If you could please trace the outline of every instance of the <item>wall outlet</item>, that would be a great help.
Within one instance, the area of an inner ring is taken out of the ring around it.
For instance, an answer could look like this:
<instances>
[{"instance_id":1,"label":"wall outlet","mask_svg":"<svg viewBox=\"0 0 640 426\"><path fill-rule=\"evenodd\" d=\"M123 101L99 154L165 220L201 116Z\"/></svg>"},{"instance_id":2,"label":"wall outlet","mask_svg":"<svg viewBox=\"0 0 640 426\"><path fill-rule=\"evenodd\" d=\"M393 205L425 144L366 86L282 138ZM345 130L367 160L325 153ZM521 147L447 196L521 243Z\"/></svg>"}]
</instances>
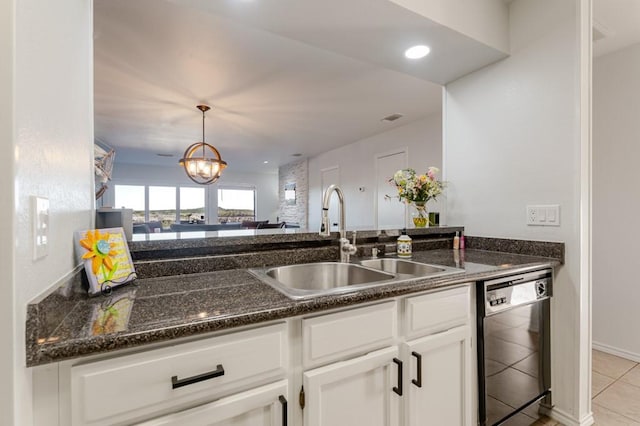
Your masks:
<instances>
[{"instance_id":1,"label":"wall outlet","mask_svg":"<svg viewBox=\"0 0 640 426\"><path fill-rule=\"evenodd\" d=\"M529 226L560 226L560 205L526 205L526 224Z\"/></svg>"},{"instance_id":2,"label":"wall outlet","mask_svg":"<svg viewBox=\"0 0 640 426\"><path fill-rule=\"evenodd\" d=\"M48 255L49 227L49 201L47 198L32 196L32 211L33 233L33 259L36 260L44 257Z\"/></svg>"}]
</instances>

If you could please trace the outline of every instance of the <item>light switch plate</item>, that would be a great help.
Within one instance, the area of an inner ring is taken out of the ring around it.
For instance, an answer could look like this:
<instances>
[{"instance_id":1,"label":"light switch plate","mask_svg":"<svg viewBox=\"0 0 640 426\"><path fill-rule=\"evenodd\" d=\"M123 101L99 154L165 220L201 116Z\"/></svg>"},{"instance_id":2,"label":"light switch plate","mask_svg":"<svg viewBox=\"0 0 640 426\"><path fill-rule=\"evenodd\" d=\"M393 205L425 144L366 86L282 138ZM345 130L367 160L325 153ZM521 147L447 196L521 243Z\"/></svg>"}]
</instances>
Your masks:
<instances>
[{"instance_id":1,"label":"light switch plate","mask_svg":"<svg viewBox=\"0 0 640 426\"><path fill-rule=\"evenodd\" d=\"M49 229L49 201L47 198L32 196L32 208L33 230L33 259L36 260L44 257L48 255Z\"/></svg>"},{"instance_id":2,"label":"light switch plate","mask_svg":"<svg viewBox=\"0 0 640 426\"><path fill-rule=\"evenodd\" d=\"M529 226L560 226L560 205L526 205L526 224Z\"/></svg>"}]
</instances>

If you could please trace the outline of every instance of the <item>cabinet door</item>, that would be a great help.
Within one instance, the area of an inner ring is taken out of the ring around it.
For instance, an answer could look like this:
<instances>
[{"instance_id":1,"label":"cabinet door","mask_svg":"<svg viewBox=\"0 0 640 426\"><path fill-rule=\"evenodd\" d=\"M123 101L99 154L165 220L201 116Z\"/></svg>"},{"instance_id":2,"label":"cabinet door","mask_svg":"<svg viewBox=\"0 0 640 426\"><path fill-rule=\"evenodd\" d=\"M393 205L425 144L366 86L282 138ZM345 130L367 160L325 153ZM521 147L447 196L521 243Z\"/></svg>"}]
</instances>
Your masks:
<instances>
[{"instance_id":1,"label":"cabinet door","mask_svg":"<svg viewBox=\"0 0 640 426\"><path fill-rule=\"evenodd\" d=\"M399 355L396 347L376 351L351 360L336 363L304 373L303 379L306 401L304 412L304 426L352 426L356 425L379 426L397 426L399 422L399 411L400 396L392 390L400 384L399 367L393 360Z\"/></svg>"},{"instance_id":2,"label":"cabinet door","mask_svg":"<svg viewBox=\"0 0 640 426\"><path fill-rule=\"evenodd\" d=\"M406 422L407 426L466 426L471 424L471 362L470 329L468 325L408 342L403 345L404 359L409 363L405 404Z\"/></svg>"},{"instance_id":3,"label":"cabinet door","mask_svg":"<svg viewBox=\"0 0 640 426\"><path fill-rule=\"evenodd\" d=\"M286 398L288 398L287 381L282 381L274 384L264 386L221 399L217 401L180 412L164 416L138 425L139 426L287 426L287 407Z\"/></svg>"}]
</instances>

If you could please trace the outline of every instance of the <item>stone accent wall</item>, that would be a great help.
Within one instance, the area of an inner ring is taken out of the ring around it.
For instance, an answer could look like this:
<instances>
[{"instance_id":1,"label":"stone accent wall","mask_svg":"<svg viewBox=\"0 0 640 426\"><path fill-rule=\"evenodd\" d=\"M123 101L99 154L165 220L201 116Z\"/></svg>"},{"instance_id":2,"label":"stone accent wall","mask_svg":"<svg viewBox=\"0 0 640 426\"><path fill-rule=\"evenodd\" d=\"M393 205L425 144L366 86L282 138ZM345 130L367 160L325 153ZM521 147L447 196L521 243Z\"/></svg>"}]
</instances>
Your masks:
<instances>
[{"instance_id":1,"label":"stone accent wall","mask_svg":"<svg viewBox=\"0 0 640 426\"><path fill-rule=\"evenodd\" d=\"M301 228L307 228L308 220L308 195L309 191L308 176L308 160L304 159L284 165L279 168L279 220L299 224ZM288 204L285 200L285 184L295 183L296 187L296 201L295 205Z\"/></svg>"}]
</instances>

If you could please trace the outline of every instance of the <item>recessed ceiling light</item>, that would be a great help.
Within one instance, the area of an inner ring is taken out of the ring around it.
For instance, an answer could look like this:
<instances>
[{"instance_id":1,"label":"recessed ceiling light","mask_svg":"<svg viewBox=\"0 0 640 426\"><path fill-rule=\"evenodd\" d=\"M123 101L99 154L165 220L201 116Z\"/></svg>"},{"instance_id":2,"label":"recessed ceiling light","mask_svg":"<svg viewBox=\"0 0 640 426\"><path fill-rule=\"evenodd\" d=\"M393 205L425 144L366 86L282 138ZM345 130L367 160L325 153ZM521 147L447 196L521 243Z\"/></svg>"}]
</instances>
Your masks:
<instances>
[{"instance_id":1,"label":"recessed ceiling light","mask_svg":"<svg viewBox=\"0 0 640 426\"><path fill-rule=\"evenodd\" d=\"M262 162L265 164L268 164L270 162L266 160Z\"/></svg>"},{"instance_id":2,"label":"recessed ceiling light","mask_svg":"<svg viewBox=\"0 0 640 426\"><path fill-rule=\"evenodd\" d=\"M426 56L430 53L430 49L428 46L424 45L417 45L409 48L405 51L405 57L411 59L418 59L422 58Z\"/></svg>"}]
</instances>

